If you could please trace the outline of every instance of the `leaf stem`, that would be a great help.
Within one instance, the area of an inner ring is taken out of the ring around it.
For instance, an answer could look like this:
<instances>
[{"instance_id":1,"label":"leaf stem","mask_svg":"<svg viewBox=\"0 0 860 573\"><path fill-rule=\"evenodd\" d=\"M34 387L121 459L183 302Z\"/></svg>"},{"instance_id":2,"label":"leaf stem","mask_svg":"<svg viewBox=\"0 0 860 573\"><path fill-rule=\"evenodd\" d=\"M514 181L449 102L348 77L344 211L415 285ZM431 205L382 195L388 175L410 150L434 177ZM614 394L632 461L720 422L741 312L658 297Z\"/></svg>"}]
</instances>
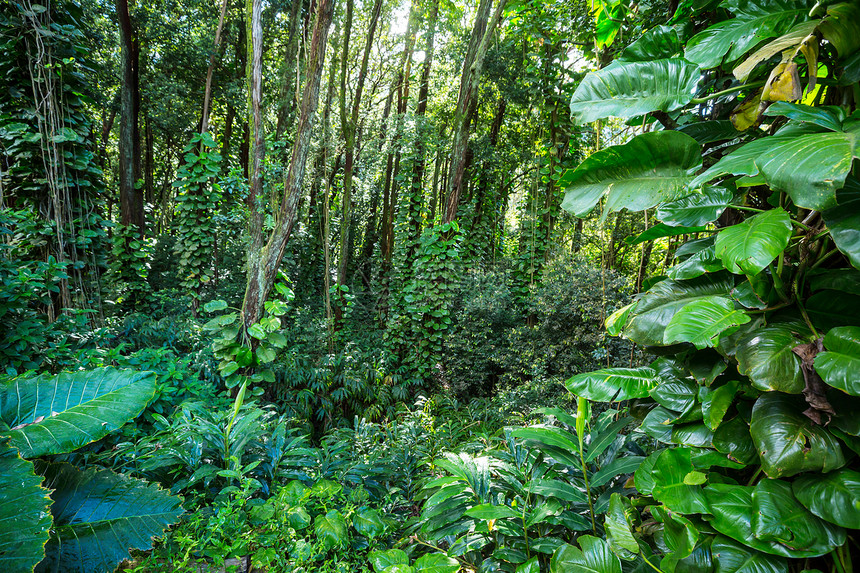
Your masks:
<instances>
[{"instance_id":1,"label":"leaf stem","mask_svg":"<svg viewBox=\"0 0 860 573\"><path fill-rule=\"evenodd\" d=\"M692 104L701 104L716 98L746 89L753 89L764 86L766 82L764 80L747 84L738 85L700 98L694 98L689 102Z\"/></svg>"},{"instance_id":2,"label":"leaf stem","mask_svg":"<svg viewBox=\"0 0 860 573\"><path fill-rule=\"evenodd\" d=\"M659 573L663 573L663 571L654 565L640 552L640 555L645 562L647 564L653 569Z\"/></svg>"}]
</instances>

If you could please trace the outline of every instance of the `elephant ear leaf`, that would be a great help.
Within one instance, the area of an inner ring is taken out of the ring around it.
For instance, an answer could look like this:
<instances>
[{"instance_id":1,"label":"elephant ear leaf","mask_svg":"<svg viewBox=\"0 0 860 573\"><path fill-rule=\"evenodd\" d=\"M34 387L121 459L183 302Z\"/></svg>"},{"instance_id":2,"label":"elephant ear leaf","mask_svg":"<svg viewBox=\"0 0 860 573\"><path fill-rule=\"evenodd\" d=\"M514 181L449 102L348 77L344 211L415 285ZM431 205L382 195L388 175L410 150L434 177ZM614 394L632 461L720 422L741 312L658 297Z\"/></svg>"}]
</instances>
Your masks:
<instances>
[{"instance_id":1,"label":"elephant ear leaf","mask_svg":"<svg viewBox=\"0 0 860 573\"><path fill-rule=\"evenodd\" d=\"M577 375L567 381L566 386L572 393L592 401L605 402L617 401L647 397L652 389L658 385L661 381L656 371L648 367L640 367L638 368L609 368Z\"/></svg>"},{"instance_id":2,"label":"elephant ear leaf","mask_svg":"<svg viewBox=\"0 0 860 573\"><path fill-rule=\"evenodd\" d=\"M852 326L832 328L825 336L824 341L826 351L818 354L815 358L815 368L827 384L849 394L860 396L860 327Z\"/></svg>"},{"instance_id":3,"label":"elephant ear leaf","mask_svg":"<svg viewBox=\"0 0 860 573\"><path fill-rule=\"evenodd\" d=\"M676 342L690 342L698 349L702 349L715 346L719 340L720 335L731 333L738 326L749 322L750 318L746 313L736 310L732 301L723 297L711 296L694 301L682 308L669 322L664 333L664 343L669 344Z\"/></svg>"},{"instance_id":4,"label":"elephant ear leaf","mask_svg":"<svg viewBox=\"0 0 860 573\"><path fill-rule=\"evenodd\" d=\"M117 564L128 556L129 549L145 549L151 546L153 537L161 534L164 528L178 519L182 512L181 499L170 495L156 486L140 480L116 474L108 470L93 469L82 471L68 464L42 464L39 471L44 474L46 487L52 489L54 526L51 539L46 547L45 558L36 571L56 571L61 563L63 571L78 573L110 573Z\"/></svg>"},{"instance_id":5,"label":"elephant ear leaf","mask_svg":"<svg viewBox=\"0 0 860 573\"><path fill-rule=\"evenodd\" d=\"M575 169L564 173L558 184L567 189L561 207L578 216L583 216L590 212L603 196L607 196L605 214L625 208L632 211L647 209L665 201L669 201L689 193L685 186L694 178L692 174L701 163L701 149L699 144L688 135L675 131L657 131L639 135L626 144L610 147L594 153Z\"/></svg>"},{"instance_id":6,"label":"elephant ear leaf","mask_svg":"<svg viewBox=\"0 0 860 573\"><path fill-rule=\"evenodd\" d=\"M560 546L555 550L550 563L550 572L555 573L562 573L568 571L575 571L585 573L622 573L620 560L612 551L609 545L605 540L584 534L578 538L579 548L566 544Z\"/></svg>"},{"instance_id":7,"label":"elephant ear leaf","mask_svg":"<svg viewBox=\"0 0 860 573\"><path fill-rule=\"evenodd\" d=\"M798 500L815 515L829 522L851 529L860 529L860 472L845 468L826 474L807 474L797 479L792 485L793 491Z\"/></svg>"},{"instance_id":8,"label":"elephant ear leaf","mask_svg":"<svg viewBox=\"0 0 860 573\"><path fill-rule=\"evenodd\" d=\"M154 373L103 368L90 371L14 378L0 387L0 419L10 430L2 433L10 438L10 443L21 451L22 456L29 457L69 452L101 438L116 430L141 413L154 396L156 385Z\"/></svg>"},{"instance_id":9,"label":"elephant ear leaf","mask_svg":"<svg viewBox=\"0 0 860 573\"><path fill-rule=\"evenodd\" d=\"M717 256L721 258L726 268L735 273L742 273L755 276L766 267L787 247L791 234L792 225L788 213L778 207L750 218L738 224L723 230L717 235L715 246Z\"/></svg>"},{"instance_id":10,"label":"elephant ear leaf","mask_svg":"<svg viewBox=\"0 0 860 573\"><path fill-rule=\"evenodd\" d=\"M742 571L760 573L787 573L789 564L785 558L760 552L730 538L720 535L714 539L711 545L711 552L717 572L722 573L738 572Z\"/></svg>"},{"instance_id":11,"label":"elephant ear leaf","mask_svg":"<svg viewBox=\"0 0 860 573\"><path fill-rule=\"evenodd\" d=\"M618 62L597 71L588 73L576 90L570 101L571 114L575 123L583 124L607 117L630 118L656 111L668 112L684 107L693 99L701 76L699 66L679 58L671 58L637 62Z\"/></svg>"},{"instance_id":12,"label":"elephant ear leaf","mask_svg":"<svg viewBox=\"0 0 860 573\"><path fill-rule=\"evenodd\" d=\"M17 450L7 444L0 446L0 473L3 477L3 487L0 496L0 553L4 566L10 571L30 571L44 558L44 545L48 541L51 524L49 509L50 504L49 491L41 487L42 478L34 473L33 463L21 458Z\"/></svg>"}]
</instances>

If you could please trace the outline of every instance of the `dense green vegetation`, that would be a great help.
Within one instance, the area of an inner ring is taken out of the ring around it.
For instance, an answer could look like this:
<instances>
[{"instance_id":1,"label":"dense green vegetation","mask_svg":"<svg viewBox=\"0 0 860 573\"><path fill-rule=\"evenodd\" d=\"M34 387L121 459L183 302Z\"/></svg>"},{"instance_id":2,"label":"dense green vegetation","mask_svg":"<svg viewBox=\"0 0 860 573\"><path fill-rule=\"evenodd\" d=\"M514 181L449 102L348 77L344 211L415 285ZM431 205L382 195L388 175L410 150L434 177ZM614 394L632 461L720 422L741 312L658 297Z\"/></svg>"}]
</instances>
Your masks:
<instances>
[{"instance_id":1,"label":"dense green vegetation","mask_svg":"<svg viewBox=\"0 0 860 573\"><path fill-rule=\"evenodd\" d=\"M453 573L460 571L526 573L850 573L860 549L860 297L860 4L774 0L590 1L293 0L59 1L46 5L14 0L0 4L0 324L0 561L11 571L133 571L250 570L302 572Z\"/></svg>"}]
</instances>

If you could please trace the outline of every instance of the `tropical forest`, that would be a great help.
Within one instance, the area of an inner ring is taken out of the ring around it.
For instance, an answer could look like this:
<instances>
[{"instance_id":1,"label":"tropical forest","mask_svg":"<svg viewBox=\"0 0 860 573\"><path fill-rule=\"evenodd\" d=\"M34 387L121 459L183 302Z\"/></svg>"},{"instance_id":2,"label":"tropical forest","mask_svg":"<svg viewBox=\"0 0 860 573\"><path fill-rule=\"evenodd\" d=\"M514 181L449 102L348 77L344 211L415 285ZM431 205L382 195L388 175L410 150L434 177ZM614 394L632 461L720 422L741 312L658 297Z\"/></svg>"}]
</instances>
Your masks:
<instances>
[{"instance_id":1,"label":"tropical forest","mask_svg":"<svg viewBox=\"0 0 860 573\"><path fill-rule=\"evenodd\" d=\"M0 567L6 573L860 573L860 0L0 0Z\"/></svg>"}]
</instances>

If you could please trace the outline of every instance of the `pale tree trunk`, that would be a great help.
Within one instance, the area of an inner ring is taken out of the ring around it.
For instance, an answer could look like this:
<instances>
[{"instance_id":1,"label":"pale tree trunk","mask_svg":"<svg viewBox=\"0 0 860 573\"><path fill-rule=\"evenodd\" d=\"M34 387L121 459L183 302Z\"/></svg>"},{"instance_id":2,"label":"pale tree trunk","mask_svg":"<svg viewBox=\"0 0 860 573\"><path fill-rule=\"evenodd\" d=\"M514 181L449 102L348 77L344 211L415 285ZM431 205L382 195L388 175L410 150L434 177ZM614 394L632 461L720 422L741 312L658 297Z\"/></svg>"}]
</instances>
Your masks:
<instances>
[{"instance_id":1,"label":"pale tree trunk","mask_svg":"<svg viewBox=\"0 0 860 573\"><path fill-rule=\"evenodd\" d=\"M264 304L272 288L289 239L297 220L298 210L313 124L319 100L319 93L327 39L334 11L335 0L318 0L317 5L317 15L306 65L305 83L296 135L290 165L284 185L283 195L278 209L274 228L267 243L263 245L262 224L252 227L252 239L248 254L248 272L246 288L242 309L242 321L246 329L261 319ZM259 43L254 41L253 60L259 61L261 53L261 37ZM259 17L253 28L259 30ZM258 87L261 78L255 73ZM248 0L258 3L262 0ZM254 90L252 81L252 95Z\"/></svg>"},{"instance_id":2,"label":"pale tree trunk","mask_svg":"<svg viewBox=\"0 0 860 573\"><path fill-rule=\"evenodd\" d=\"M501 19L506 0L500 0L488 24L487 19L492 6L492 0L481 0L473 29L469 51L465 60L457 106L454 118L451 164L448 186L448 194L444 222L448 223L456 219L465 174L470 133L469 129L470 119L470 111L473 107L473 99L476 97L486 55L492 37Z\"/></svg>"},{"instance_id":3,"label":"pale tree trunk","mask_svg":"<svg viewBox=\"0 0 860 573\"><path fill-rule=\"evenodd\" d=\"M206 79L200 133L208 132L208 127L210 108L212 79L214 72L216 56L220 45L221 37L228 0L223 0L221 7L218 24L214 40L213 52L210 56Z\"/></svg>"}]
</instances>

